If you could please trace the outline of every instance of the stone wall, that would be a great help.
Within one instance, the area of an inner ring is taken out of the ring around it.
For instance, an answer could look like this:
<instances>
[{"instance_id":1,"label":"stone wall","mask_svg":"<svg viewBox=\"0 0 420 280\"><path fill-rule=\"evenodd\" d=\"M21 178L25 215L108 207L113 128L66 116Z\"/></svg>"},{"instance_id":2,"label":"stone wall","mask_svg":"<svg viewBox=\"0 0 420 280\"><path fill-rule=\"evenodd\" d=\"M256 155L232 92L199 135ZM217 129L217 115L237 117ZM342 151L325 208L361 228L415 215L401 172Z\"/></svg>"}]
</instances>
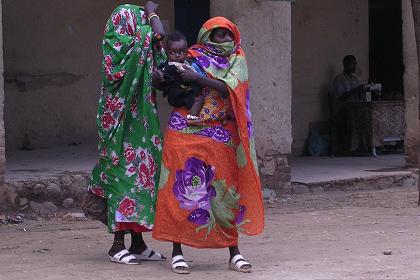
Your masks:
<instances>
[{"instance_id":1,"label":"stone wall","mask_svg":"<svg viewBox=\"0 0 420 280\"><path fill-rule=\"evenodd\" d=\"M419 129L419 107L418 76L417 54L415 38L414 25L411 2L410 0L403 0L403 48L405 72L404 73L404 94L406 105L405 110L407 128L405 138L405 148L407 164L413 166L417 165L417 151L420 147L419 142L420 142Z\"/></svg>"},{"instance_id":2,"label":"stone wall","mask_svg":"<svg viewBox=\"0 0 420 280\"><path fill-rule=\"evenodd\" d=\"M291 149L292 136L291 131L291 3L286 1L232 0L234 1L215 0L211 2L211 16L226 16L239 26L242 36L242 45L247 55L249 69L251 89L251 107L255 128L254 132L263 186L273 188L277 190L288 190L290 186L290 170L288 159Z\"/></svg>"},{"instance_id":3,"label":"stone wall","mask_svg":"<svg viewBox=\"0 0 420 280\"><path fill-rule=\"evenodd\" d=\"M329 116L327 95L334 77L343 71L342 60L345 55L352 54L356 56L359 66L356 74L363 83L367 81L369 74L369 33L368 0L324 0L320 1L308 0L298 0L292 6L292 70L293 76L292 80L293 86L292 95L293 155L301 155L309 132L309 123L327 121Z\"/></svg>"},{"instance_id":4,"label":"stone wall","mask_svg":"<svg viewBox=\"0 0 420 280\"><path fill-rule=\"evenodd\" d=\"M30 3L26 0L3 0L4 32L6 38L4 42L5 76L5 110L6 142L7 150L25 148L47 148L52 146L79 143L97 143L95 119L100 88L101 43L104 27L108 17L116 6L128 1L117 0L88 1L82 0L38 0ZM174 0L160 0L159 14L169 28L172 28L174 21ZM165 119L169 111L164 105L161 110ZM132 3L143 4L147 1L143 0Z\"/></svg>"}]
</instances>

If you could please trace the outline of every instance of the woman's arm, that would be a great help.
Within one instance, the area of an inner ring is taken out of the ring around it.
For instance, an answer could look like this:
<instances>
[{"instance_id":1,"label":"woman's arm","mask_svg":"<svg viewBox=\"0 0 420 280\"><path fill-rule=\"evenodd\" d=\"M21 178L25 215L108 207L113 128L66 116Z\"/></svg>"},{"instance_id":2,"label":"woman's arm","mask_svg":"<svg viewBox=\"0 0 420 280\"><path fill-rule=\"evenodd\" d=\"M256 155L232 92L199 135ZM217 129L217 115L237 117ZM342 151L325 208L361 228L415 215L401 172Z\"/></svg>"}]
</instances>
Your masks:
<instances>
[{"instance_id":1,"label":"woman's arm","mask_svg":"<svg viewBox=\"0 0 420 280\"><path fill-rule=\"evenodd\" d=\"M227 97L229 93L228 89L226 85L223 81L215 79L200 75L194 71L189 69L185 70L180 70L179 73L182 79L182 81L187 82L194 82L198 84L203 87L209 87L219 92L222 97Z\"/></svg>"},{"instance_id":2,"label":"woman's arm","mask_svg":"<svg viewBox=\"0 0 420 280\"><path fill-rule=\"evenodd\" d=\"M154 32L162 36L162 38L165 34L164 29L159 17L155 16L154 16L151 18L149 23L152 28L153 32ZM159 5L151 1L149 1L146 3L145 10L146 16L149 17L149 15L155 13L159 6Z\"/></svg>"}]
</instances>

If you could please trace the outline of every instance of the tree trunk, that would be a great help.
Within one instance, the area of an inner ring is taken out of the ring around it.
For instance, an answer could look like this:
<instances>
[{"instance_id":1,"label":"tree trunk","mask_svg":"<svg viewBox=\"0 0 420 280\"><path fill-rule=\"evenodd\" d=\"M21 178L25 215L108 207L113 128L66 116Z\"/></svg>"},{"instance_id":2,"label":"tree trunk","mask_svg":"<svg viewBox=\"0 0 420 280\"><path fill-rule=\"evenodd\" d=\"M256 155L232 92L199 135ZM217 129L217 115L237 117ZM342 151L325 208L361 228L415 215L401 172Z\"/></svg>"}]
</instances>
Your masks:
<instances>
[{"instance_id":1,"label":"tree trunk","mask_svg":"<svg viewBox=\"0 0 420 280\"><path fill-rule=\"evenodd\" d=\"M419 72L420 70L420 0L411 0L412 6L413 17L414 19L415 37L417 48L417 61ZM419 169L420 171L420 148L417 148L417 169ZM419 192L419 196L418 205L420 205L420 179L418 185ZM420 93L420 78L418 87ZM418 105L419 107L419 111L420 109L420 101ZM420 118L420 113L418 117Z\"/></svg>"}]
</instances>

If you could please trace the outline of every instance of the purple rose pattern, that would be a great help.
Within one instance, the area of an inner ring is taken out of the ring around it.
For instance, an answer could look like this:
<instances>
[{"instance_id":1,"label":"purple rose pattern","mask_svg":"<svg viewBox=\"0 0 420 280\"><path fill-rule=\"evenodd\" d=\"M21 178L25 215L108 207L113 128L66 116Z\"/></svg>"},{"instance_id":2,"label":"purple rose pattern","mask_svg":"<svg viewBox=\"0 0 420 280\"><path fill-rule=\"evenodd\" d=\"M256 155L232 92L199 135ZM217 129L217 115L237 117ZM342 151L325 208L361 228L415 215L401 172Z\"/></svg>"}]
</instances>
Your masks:
<instances>
[{"instance_id":1,"label":"purple rose pattern","mask_svg":"<svg viewBox=\"0 0 420 280\"><path fill-rule=\"evenodd\" d=\"M202 226L208 224L210 221L210 215L209 211L199 208L198 208L191 213L188 218L189 221L197 225Z\"/></svg>"},{"instance_id":2,"label":"purple rose pattern","mask_svg":"<svg viewBox=\"0 0 420 280\"><path fill-rule=\"evenodd\" d=\"M240 205L238 214L237 215L235 220L237 225L241 224L244 220L246 209L246 207L241 205Z\"/></svg>"},{"instance_id":3,"label":"purple rose pattern","mask_svg":"<svg viewBox=\"0 0 420 280\"><path fill-rule=\"evenodd\" d=\"M214 179L214 167L210 165L206 165L203 161L193 157L186 161L184 170L176 170L176 181L173 187L173 192L180 203L180 207L187 210L191 210L196 208L200 208L206 210L210 210L210 199L216 195L215 189L211 185Z\"/></svg>"},{"instance_id":4,"label":"purple rose pattern","mask_svg":"<svg viewBox=\"0 0 420 280\"><path fill-rule=\"evenodd\" d=\"M214 227L215 219L210 217L214 214L215 209L212 209L212 200L217 199L216 194L216 189L212 184L216 184L215 180L215 169L214 167L195 157L190 157L185 164L184 169L176 171L176 180L172 189L175 196L179 203L180 207L189 211L190 211L187 220L195 225L199 226L198 230L206 227L209 231ZM246 210L246 206L240 205L234 221L238 230L242 231L242 225L248 222L244 219ZM223 199L223 194L218 200ZM219 206L216 211L221 211ZM226 211L232 211L227 209L226 209Z\"/></svg>"},{"instance_id":5,"label":"purple rose pattern","mask_svg":"<svg viewBox=\"0 0 420 280\"><path fill-rule=\"evenodd\" d=\"M214 167L205 163L197 158L193 157L186 161L185 166L183 170L177 170L176 175L176 181L173 187L173 192L175 196L180 203L180 207L187 210L193 210L189 215L188 220L193 223L201 226L209 223L210 219L211 204L210 203L211 199L216 196L216 192L213 186L211 186L214 179Z\"/></svg>"}]
</instances>

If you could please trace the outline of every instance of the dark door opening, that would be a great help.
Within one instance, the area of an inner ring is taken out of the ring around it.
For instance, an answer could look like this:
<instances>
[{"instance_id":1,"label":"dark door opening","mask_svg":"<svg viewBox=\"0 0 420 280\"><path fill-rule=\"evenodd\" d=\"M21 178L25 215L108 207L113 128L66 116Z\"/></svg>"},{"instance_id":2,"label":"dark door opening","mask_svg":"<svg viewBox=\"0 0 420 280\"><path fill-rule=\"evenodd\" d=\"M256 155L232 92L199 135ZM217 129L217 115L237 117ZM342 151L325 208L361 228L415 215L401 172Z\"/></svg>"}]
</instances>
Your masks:
<instances>
[{"instance_id":1,"label":"dark door opening","mask_svg":"<svg viewBox=\"0 0 420 280\"><path fill-rule=\"evenodd\" d=\"M370 76L369 80L373 82L381 83L383 87L383 99L402 99L403 93L403 74L404 70L403 59L403 46L402 23L402 4L401 0L369 0L369 24L370 58Z\"/></svg>"},{"instance_id":2,"label":"dark door opening","mask_svg":"<svg viewBox=\"0 0 420 280\"><path fill-rule=\"evenodd\" d=\"M209 0L175 0L175 28L184 34L187 38L188 44L190 46L196 43L197 36L200 29L204 22L210 18L210 4Z\"/></svg>"}]
</instances>

